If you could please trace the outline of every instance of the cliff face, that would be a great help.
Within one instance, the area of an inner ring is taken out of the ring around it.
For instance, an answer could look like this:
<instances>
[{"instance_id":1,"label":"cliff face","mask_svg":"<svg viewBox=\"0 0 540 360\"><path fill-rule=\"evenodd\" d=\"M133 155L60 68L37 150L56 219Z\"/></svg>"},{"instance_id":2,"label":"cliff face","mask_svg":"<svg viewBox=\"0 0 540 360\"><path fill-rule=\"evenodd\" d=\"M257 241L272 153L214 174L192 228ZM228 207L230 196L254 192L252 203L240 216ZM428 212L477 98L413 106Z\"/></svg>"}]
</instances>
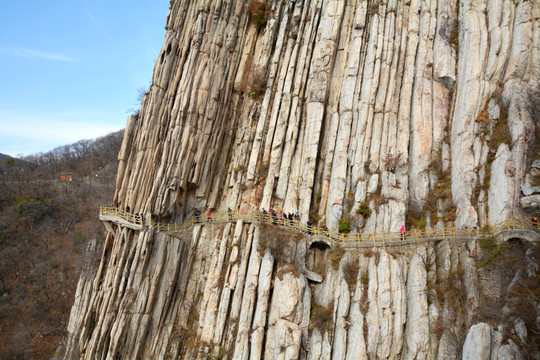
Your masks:
<instances>
[{"instance_id":1,"label":"cliff face","mask_svg":"<svg viewBox=\"0 0 540 360\"><path fill-rule=\"evenodd\" d=\"M246 209L250 206L299 212L304 222L310 214L336 230L342 217L351 216L357 231L396 231L410 212L431 222L455 220L457 227L475 227L521 215L521 188L534 148L534 127L529 99L539 79L539 4L532 1L455 2L449 1L372 2L275 2L267 14L261 9L268 22L258 28L245 2L172 2L167 24L167 35L154 72L153 83L145 97L139 116L128 120L115 201L120 207L181 219L195 207ZM359 204L367 204L374 212L365 224L354 215ZM505 185L496 189L491 184L489 179L499 179Z\"/></svg>"},{"instance_id":2,"label":"cliff face","mask_svg":"<svg viewBox=\"0 0 540 360\"><path fill-rule=\"evenodd\" d=\"M282 1L256 2L208 0L204 1L171 1L165 41L139 114L128 119L121 154L114 205L135 213L151 214L154 219L179 223L197 209L248 211L253 208L299 212L302 222L312 219L334 230L346 222L356 232L397 231L402 224L435 227L454 222L457 228L482 226L537 212L540 201L538 147L534 129L538 118L538 82L540 78L540 4L536 1ZM180 239L160 233L119 228L107 236L99 269L81 280L71 320L68 357L80 350L83 357L203 357L207 354L226 354L228 358L359 358L458 358L480 343L491 353L517 354L517 344L505 335L509 321L498 319L489 325L476 319L482 294L478 285L483 272L476 270L477 242L418 247L390 254L383 250L364 255L310 249L303 238L243 223L197 227ZM283 254L270 246L276 233L286 245ZM317 265L325 280L316 286L310 273ZM536 276L539 261L529 253L530 276ZM450 288L461 297L456 301L441 296ZM357 210L369 208L372 215L364 219Z\"/></svg>"}]
</instances>

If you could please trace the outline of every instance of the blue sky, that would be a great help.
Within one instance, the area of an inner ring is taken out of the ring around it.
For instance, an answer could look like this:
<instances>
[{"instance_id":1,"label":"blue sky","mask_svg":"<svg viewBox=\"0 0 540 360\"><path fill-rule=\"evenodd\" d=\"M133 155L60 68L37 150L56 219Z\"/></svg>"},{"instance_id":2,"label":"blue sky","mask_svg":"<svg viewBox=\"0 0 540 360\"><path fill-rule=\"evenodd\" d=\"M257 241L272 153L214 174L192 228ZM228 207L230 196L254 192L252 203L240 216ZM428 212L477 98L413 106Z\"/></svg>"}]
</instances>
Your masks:
<instances>
[{"instance_id":1,"label":"blue sky","mask_svg":"<svg viewBox=\"0 0 540 360\"><path fill-rule=\"evenodd\" d=\"M137 103L138 89L150 86L154 64L162 45L165 33L164 29L170 0L134 0L130 1L78 0L20 0L16 1L0 0L0 152L12 156L33 154L48 151L58 146L72 143L82 139L92 139L123 128L130 111L139 107Z\"/></svg>"}]
</instances>

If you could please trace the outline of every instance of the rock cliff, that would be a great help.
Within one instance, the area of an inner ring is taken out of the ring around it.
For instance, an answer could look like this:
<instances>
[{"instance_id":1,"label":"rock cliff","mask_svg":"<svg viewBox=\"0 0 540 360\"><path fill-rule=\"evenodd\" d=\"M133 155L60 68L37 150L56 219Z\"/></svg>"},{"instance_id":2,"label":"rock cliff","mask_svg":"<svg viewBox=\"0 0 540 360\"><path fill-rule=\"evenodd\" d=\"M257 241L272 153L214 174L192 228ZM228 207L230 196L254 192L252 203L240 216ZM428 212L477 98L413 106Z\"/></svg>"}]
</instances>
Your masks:
<instances>
[{"instance_id":1,"label":"rock cliff","mask_svg":"<svg viewBox=\"0 0 540 360\"><path fill-rule=\"evenodd\" d=\"M348 226L355 232L398 231L399 226L477 228L509 219L537 214L540 206L540 152L538 143L540 60L540 5L539 1L481 0L339 1L170 1L166 38L140 111L128 119L120 157L114 205L161 221L182 222L196 209L245 211L271 208L300 214L302 223L310 219L333 230ZM193 231L172 234L116 228L107 234L100 265L81 276L70 323L66 357L101 358L196 358L259 359L456 358L517 359L533 353L529 345L538 343L538 302L512 290L517 286L532 291L527 281L538 279L539 250L523 243L492 245L487 239L429 244L394 250L377 249L362 252L312 248L304 235L244 222L196 226ZM498 264L510 254L527 267L510 266L512 278ZM499 314L485 314L490 300ZM520 304L533 312L520 316Z\"/></svg>"}]
</instances>

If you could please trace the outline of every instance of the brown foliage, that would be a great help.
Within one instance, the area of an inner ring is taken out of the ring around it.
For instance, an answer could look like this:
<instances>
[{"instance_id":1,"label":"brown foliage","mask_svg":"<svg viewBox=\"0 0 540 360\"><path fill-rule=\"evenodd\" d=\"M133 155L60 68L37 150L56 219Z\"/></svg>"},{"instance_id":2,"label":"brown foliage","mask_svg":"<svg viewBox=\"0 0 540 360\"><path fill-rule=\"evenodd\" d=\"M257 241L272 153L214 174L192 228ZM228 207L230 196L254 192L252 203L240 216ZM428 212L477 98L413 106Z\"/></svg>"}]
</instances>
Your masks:
<instances>
[{"instance_id":1,"label":"brown foliage","mask_svg":"<svg viewBox=\"0 0 540 360\"><path fill-rule=\"evenodd\" d=\"M316 328L322 331L326 331L332 328L333 322L333 304L331 304L327 307L319 304L312 298L311 306L310 323L309 327L312 329Z\"/></svg>"},{"instance_id":2,"label":"brown foliage","mask_svg":"<svg viewBox=\"0 0 540 360\"><path fill-rule=\"evenodd\" d=\"M394 172L398 167L406 166L408 164L406 160L403 157L403 153L399 152L400 153L394 154L388 153L385 158L384 162L386 171Z\"/></svg>"},{"instance_id":3,"label":"brown foliage","mask_svg":"<svg viewBox=\"0 0 540 360\"><path fill-rule=\"evenodd\" d=\"M240 83L237 85L236 89L241 92L254 99L261 99L265 93L268 80L268 69L258 66L253 66L253 67Z\"/></svg>"},{"instance_id":4,"label":"brown foliage","mask_svg":"<svg viewBox=\"0 0 540 360\"><path fill-rule=\"evenodd\" d=\"M480 299L480 305L476 319L493 324L506 324L507 328L513 328L513 321L519 317L524 321L529 335L525 350L531 357L540 344L540 334L537 330L536 321L538 315L536 305L540 299L540 274L537 270L530 276L528 275L523 261L526 253L536 263L540 262L540 245L536 244L530 249L528 243L514 242L497 243L495 239L487 237L479 241L479 245L482 251L477 266L480 272L487 272L494 274L499 283L500 295L496 298L484 294ZM507 316L502 309L506 306L510 310Z\"/></svg>"},{"instance_id":5,"label":"brown foliage","mask_svg":"<svg viewBox=\"0 0 540 360\"><path fill-rule=\"evenodd\" d=\"M351 290L355 289L358 275L359 273L359 264L357 259L352 259L354 260L349 261L345 264L344 265L343 269L344 277L348 285Z\"/></svg>"},{"instance_id":6,"label":"brown foliage","mask_svg":"<svg viewBox=\"0 0 540 360\"><path fill-rule=\"evenodd\" d=\"M250 16L252 21L254 25L258 30L262 27L266 25L269 17L272 12L272 8L271 5L263 1L258 1L252 0L248 6L247 11Z\"/></svg>"},{"instance_id":7,"label":"brown foliage","mask_svg":"<svg viewBox=\"0 0 540 360\"><path fill-rule=\"evenodd\" d=\"M103 228L97 216L98 206L112 199L114 188L108 184L113 184L117 166L116 157L120 144L116 139L99 139L101 145L84 141L37 156L32 156L20 166L18 161L4 176L4 181L0 181L0 260L0 333L0 358L52 358L65 332L81 268L84 263L94 264L99 253L84 254L88 241L102 236ZM71 169L75 179L70 183L57 181L57 169ZM107 154L97 154L98 149L106 150ZM95 177L95 171L99 171L99 181ZM33 166L26 166L31 159Z\"/></svg>"},{"instance_id":8,"label":"brown foliage","mask_svg":"<svg viewBox=\"0 0 540 360\"><path fill-rule=\"evenodd\" d=\"M370 4L367 10L367 14L368 16L372 16L378 13L379 11L380 5L382 5L382 1L377 1L371 4Z\"/></svg>"}]
</instances>

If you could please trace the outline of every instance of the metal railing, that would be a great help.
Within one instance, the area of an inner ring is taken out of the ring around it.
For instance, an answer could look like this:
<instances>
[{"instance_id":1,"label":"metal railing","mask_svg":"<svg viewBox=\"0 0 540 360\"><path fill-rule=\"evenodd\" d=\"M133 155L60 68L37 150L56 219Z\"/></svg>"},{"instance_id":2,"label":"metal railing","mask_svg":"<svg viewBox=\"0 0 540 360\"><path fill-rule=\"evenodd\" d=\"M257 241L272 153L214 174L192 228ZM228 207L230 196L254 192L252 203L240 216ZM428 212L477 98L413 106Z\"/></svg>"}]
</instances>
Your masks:
<instances>
[{"instance_id":1,"label":"metal railing","mask_svg":"<svg viewBox=\"0 0 540 360\"><path fill-rule=\"evenodd\" d=\"M400 243L411 243L451 239L468 239L482 235L496 234L504 230L540 230L537 223L535 227L528 219L510 219L483 229L457 229L453 226L439 229L431 229L421 230L413 229L405 233L403 241L400 232L370 233L360 233L346 234L315 226L309 226L298 221L286 219L282 220L269 214L264 214L260 212L236 213L215 213L209 217L204 214L197 216L192 216L182 223L169 223L153 222L151 216L144 218L139 215L130 213L111 206L100 207L100 215L113 215L121 218L130 223L149 228L154 228L159 232L176 232L187 229L197 224L216 223L223 223L241 220L250 223L270 224L301 232L313 236L322 236L339 243L352 242L377 247Z\"/></svg>"}]
</instances>

